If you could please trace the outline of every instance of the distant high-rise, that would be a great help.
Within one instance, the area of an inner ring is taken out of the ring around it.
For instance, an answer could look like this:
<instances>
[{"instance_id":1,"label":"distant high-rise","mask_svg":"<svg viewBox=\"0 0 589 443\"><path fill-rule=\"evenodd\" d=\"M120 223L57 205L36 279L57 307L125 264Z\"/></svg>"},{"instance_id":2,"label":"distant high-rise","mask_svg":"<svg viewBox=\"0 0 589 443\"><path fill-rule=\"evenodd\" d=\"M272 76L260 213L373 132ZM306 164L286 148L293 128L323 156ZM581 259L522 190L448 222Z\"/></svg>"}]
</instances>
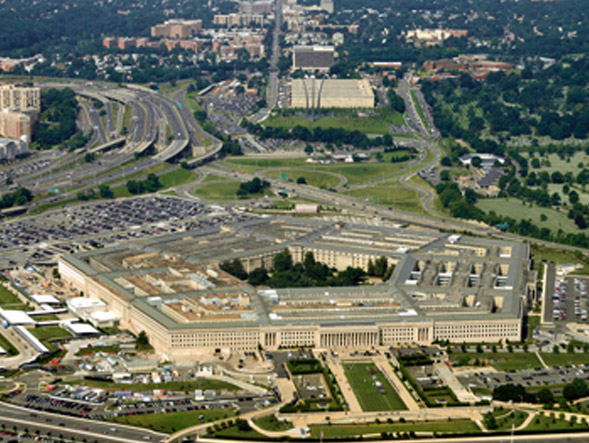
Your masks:
<instances>
[{"instance_id":1,"label":"distant high-rise","mask_svg":"<svg viewBox=\"0 0 589 443\"><path fill-rule=\"evenodd\" d=\"M188 38L198 33L202 28L202 20L185 20L175 19L173 20L169 20L162 24L159 24L151 27L151 36L154 37L181 38Z\"/></svg>"},{"instance_id":2,"label":"distant high-rise","mask_svg":"<svg viewBox=\"0 0 589 443\"><path fill-rule=\"evenodd\" d=\"M321 0L320 3L320 8L331 14L334 12L334 1L332 0Z\"/></svg>"},{"instance_id":3,"label":"distant high-rise","mask_svg":"<svg viewBox=\"0 0 589 443\"><path fill-rule=\"evenodd\" d=\"M19 112L2 111L0 114L0 136L6 137L14 139L19 139L24 136L28 136L29 141L31 136L31 117L23 113Z\"/></svg>"},{"instance_id":4,"label":"distant high-rise","mask_svg":"<svg viewBox=\"0 0 589 443\"><path fill-rule=\"evenodd\" d=\"M18 86L11 84L5 84L0 87L0 110L13 110L17 109L21 111L40 111L40 88Z\"/></svg>"}]
</instances>

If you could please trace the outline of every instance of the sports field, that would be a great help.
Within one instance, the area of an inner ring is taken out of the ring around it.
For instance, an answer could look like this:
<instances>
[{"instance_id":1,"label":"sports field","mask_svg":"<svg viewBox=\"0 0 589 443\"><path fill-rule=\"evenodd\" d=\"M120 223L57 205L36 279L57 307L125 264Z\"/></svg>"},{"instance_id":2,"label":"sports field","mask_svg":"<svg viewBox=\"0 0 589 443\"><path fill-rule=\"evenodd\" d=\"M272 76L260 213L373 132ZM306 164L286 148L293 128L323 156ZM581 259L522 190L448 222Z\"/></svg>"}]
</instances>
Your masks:
<instances>
[{"instance_id":1,"label":"sports field","mask_svg":"<svg viewBox=\"0 0 589 443\"><path fill-rule=\"evenodd\" d=\"M349 363L344 365L344 369L346 377L363 411L377 411L406 410L407 408L393 387L386 378L380 369L371 363Z\"/></svg>"}]
</instances>

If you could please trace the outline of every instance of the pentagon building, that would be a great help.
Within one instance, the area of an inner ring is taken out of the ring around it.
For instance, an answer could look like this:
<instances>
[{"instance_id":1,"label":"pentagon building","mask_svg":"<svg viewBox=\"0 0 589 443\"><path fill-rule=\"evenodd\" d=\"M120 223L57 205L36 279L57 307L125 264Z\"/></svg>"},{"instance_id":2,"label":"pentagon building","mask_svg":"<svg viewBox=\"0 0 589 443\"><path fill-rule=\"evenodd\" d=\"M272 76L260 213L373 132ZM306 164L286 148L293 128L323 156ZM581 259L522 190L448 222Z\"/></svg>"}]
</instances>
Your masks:
<instances>
[{"instance_id":1,"label":"pentagon building","mask_svg":"<svg viewBox=\"0 0 589 443\"><path fill-rule=\"evenodd\" d=\"M436 340L460 342L495 342L505 339L521 341L523 307L535 294L536 275L530 268L528 245L521 243L459 236L397 228L331 223L311 219L265 218L207 230L189 231L61 257L58 270L66 282L84 292L88 297L102 299L121 319L121 327L137 333L145 329L155 349L175 359L190 358L197 352L208 352L219 349L252 350L260 345L267 348L310 346L320 348L363 347L409 343L428 344ZM386 282L363 286L278 289L256 289L219 269L219 262L238 258L248 272L260 266L270 268L274 255L289 248L295 262L300 262L309 250L320 261L340 270L350 266L366 268L369 260L384 256L396 266L391 278Z\"/></svg>"}]
</instances>

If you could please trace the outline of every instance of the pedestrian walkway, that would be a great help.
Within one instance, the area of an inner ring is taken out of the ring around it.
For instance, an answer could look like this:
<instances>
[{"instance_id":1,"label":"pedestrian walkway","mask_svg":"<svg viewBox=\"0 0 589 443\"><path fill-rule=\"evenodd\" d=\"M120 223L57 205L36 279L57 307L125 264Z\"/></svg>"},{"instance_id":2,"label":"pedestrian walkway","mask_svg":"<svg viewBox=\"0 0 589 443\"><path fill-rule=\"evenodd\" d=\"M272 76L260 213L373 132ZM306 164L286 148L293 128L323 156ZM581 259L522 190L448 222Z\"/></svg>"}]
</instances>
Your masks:
<instances>
[{"instance_id":1,"label":"pedestrian walkway","mask_svg":"<svg viewBox=\"0 0 589 443\"><path fill-rule=\"evenodd\" d=\"M341 391L348 406L349 411L353 413L362 412L362 409L345 375L343 367L340 362L334 361L336 360L332 360L327 363L329 369L334 376L338 385L340 386Z\"/></svg>"},{"instance_id":2,"label":"pedestrian walkway","mask_svg":"<svg viewBox=\"0 0 589 443\"><path fill-rule=\"evenodd\" d=\"M380 357L379 358L375 357L374 360L375 364L385 375L388 379L393 385L393 387L397 392L402 400L410 411L418 411L420 407L406 387L398 377L392 367L387 360Z\"/></svg>"}]
</instances>

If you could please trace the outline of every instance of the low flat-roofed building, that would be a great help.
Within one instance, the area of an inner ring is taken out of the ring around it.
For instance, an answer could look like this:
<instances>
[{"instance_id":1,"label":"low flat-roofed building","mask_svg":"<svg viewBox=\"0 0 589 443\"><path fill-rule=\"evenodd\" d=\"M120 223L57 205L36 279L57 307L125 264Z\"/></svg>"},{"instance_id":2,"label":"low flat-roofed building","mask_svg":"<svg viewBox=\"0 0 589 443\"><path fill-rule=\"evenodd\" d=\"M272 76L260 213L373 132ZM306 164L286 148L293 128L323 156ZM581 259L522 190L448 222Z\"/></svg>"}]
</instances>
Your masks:
<instances>
[{"instance_id":1,"label":"low flat-roofed building","mask_svg":"<svg viewBox=\"0 0 589 443\"><path fill-rule=\"evenodd\" d=\"M120 319L119 316L112 312L107 311L105 312L95 312L91 314L88 319L95 327L104 328L114 327L118 324Z\"/></svg>"},{"instance_id":2,"label":"low flat-roofed building","mask_svg":"<svg viewBox=\"0 0 589 443\"><path fill-rule=\"evenodd\" d=\"M31 299L36 303L40 305L44 304L51 305L58 305L63 303L60 300L55 297L51 295L39 294L31 294Z\"/></svg>"},{"instance_id":3,"label":"low flat-roofed building","mask_svg":"<svg viewBox=\"0 0 589 443\"><path fill-rule=\"evenodd\" d=\"M373 108L375 104L374 94L371 86L368 80L364 79L323 79L310 78L306 79L296 79L292 81L290 108L297 108L314 109L333 108Z\"/></svg>"},{"instance_id":4,"label":"low flat-roofed building","mask_svg":"<svg viewBox=\"0 0 589 443\"><path fill-rule=\"evenodd\" d=\"M8 325L34 325L35 321L24 311L16 310L5 310L0 307L0 318Z\"/></svg>"},{"instance_id":5,"label":"low flat-roofed building","mask_svg":"<svg viewBox=\"0 0 589 443\"><path fill-rule=\"evenodd\" d=\"M65 324L65 328L77 336L89 336L99 335L101 331L99 331L92 326L85 323L67 322Z\"/></svg>"},{"instance_id":6,"label":"low flat-roofed building","mask_svg":"<svg viewBox=\"0 0 589 443\"><path fill-rule=\"evenodd\" d=\"M459 342L495 342L506 339L517 342L521 339L524 305L535 289L535 272L529 270L529 248L524 243L447 235L426 231L326 222L314 219L267 218L204 230L178 233L126 245L62 256L58 263L63 280L94 298L104 300L111 311L120 316L120 325L136 333L146 331L155 349L174 359L192 359L195 352L219 350L254 350L261 346L268 348L311 346L318 348L362 347L411 343L428 344L436 340ZM367 269L369 262L383 256L396 267L390 279L379 284L350 287L258 289L236 279L224 282L218 263L239 259L248 273L260 266L270 267L273 257L287 248L295 263L302 262L307 252L312 252L316 260L342 271L349 266ZM152 285L166 274L175 273L181 280L193 273L191 267L199 264L209 270L210 285L200 285L198 290L185 284L153 295L145 288L138 292L141 278Z\"/></svg>"}]
</instances>

